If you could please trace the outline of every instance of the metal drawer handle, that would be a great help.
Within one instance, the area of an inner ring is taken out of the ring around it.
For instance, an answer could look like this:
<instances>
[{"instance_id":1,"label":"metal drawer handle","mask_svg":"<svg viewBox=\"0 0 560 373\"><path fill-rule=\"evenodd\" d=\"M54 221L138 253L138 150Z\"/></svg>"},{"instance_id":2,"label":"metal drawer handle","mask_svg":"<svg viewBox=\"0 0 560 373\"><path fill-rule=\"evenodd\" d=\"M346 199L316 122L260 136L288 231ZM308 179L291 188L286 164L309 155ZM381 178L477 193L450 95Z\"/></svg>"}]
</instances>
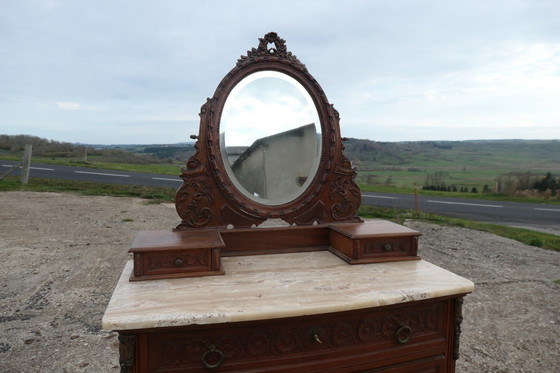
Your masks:
<instances>
[{"instance_id":1,"label":"metal drawer handle","mask_svg":"<svg viewBox=\"0 0 560 373\"><path fill-rule=\"evenodd\" d=\"M320 338L319 336L320 332L320 329L316 327L312 327L310 331L310 335L312 340L320 344L323 344L323 342Z\"/></svg>"},{"instance_id":2,"label":"metal drawer handle","mask_svg":"<svg viewBox=\"0 0 560 373\"><path fill-rule=\"evenodd\" d=\"M403 323L402 323L400 327L397 331L396 334L397 342L401 344L404 344L408 342L412 334L412 329L408 326Z\"/></svg>"},{"instance_id":3,"label":"metal drawer handle","mask_svg":"<svg viewBox=\"0 0 560 373\"><path fill-rule=\"evenodd\" d=\"M210 370L218 368L223 363L224 357L223 353L219 350L216 349L214 345L210 345L209 350L205 352L202 356L201 360L203 367ZM215 359L216 358L217 358L215 363L210 363L206 360L211 356L209 355L213 355Z\"/></svg>"},{"instance_id":4,"label":"metal drawer handle","mask_svg":"<svg viewBox=\"0 0 560 373\"><path fill-rule=\"evenodd\" d=\"M175 259L174 262L175 266L179 266L183 265L183 261L182 258L179 257Z\"/></svg>"}]
</instances>

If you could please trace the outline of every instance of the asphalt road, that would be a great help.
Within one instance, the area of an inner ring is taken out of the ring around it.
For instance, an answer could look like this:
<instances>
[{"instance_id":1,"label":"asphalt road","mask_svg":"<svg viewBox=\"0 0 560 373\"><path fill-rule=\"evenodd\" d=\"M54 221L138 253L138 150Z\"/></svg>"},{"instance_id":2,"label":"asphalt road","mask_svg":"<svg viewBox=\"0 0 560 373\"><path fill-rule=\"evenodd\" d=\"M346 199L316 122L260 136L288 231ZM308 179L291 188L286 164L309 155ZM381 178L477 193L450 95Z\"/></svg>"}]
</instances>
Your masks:
<instances>
[{"instance_id":1,"label":"asphalt road","mask_svg":"<svg viewBox=\"0 0 560 373\"><path fill-rule=\"evenodd\" d=\"M555 205L523 203L491 201L474 199L435 197L419 195L417 201L414 195L362 192L362 204L382 207L406 209L418 209L422 211L477 221L492 223L511 226L528 228L560 235L560 205Z\"/></svg>"},{"instance_id":2,"label":"asphalt road","mask_svg":"<svg viewBox=\"0 0 560 373\"><path fill-rule=\"evenodd\" d=\"M383 207L405 209L415 209L449 216L505 225L524 227L560 235L560 205L554 205L487 201L483 200L419 196L417 201L414 195L363 192L362 204ZM30 177L89 181L93 182L112 183L127 185L140 185L154 187L163 187L178 188L182 180L177 176L140 173L44 164L31 164ZM0 175L4 173L17 162L0 161ZM20 171L15 169L12 175L18 175Z\"/></svg>"},{"instance_id":3,"label":"asphalt road","mask_svg":"<svg viewBox=\"0 0 560 373\"><path fill-rule=\"evenodd\" d=\"M107 170L83 167L77 167L46 164L37 164L35 163L31 165L30 173L30 177L86 181L127 185L137 185L153 187L163 187L178 188L182 181L179 176L141 173L137 172ZM4 161L0 160L0 175L4 173L17 162ZM19 175L20 170L14 170L10 175ZM180 173L179 168L176 172Z\"/></svg>"}]
</instances>

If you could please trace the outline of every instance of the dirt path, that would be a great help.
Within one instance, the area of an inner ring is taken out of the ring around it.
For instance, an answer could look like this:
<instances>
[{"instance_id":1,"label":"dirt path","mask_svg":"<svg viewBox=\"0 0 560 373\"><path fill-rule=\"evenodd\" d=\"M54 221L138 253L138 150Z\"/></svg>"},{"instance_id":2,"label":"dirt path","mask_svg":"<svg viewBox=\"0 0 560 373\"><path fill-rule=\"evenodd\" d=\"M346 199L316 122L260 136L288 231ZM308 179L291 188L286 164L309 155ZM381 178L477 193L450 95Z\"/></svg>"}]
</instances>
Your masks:
<instances>
[{"instance_id":1,"label":"dirt path","mask_svg":"<svg viewBox=\"0 0 560 373\"><path fill-rule=\"evenodd\" d=\"M101 318L117 280L128 257L127 250L136 231L151 229L169 229L179 222L172 204L148 205L141 199L106 197L87 197L64 194L20 192L2 192L0 196L0 373L42 372L118 372L118 345L116 334L101 330ZM461 358L458 363L458 372L560 372L560 310L560 286L552 281L560 279L560 253L546 251L492 235L459 228L446 228L418 222L408 222L407 225L422 232L420 255L427 260L473 280L477 287L465 300L463 331L461 338Z\"/></svg>"}]
</instances>

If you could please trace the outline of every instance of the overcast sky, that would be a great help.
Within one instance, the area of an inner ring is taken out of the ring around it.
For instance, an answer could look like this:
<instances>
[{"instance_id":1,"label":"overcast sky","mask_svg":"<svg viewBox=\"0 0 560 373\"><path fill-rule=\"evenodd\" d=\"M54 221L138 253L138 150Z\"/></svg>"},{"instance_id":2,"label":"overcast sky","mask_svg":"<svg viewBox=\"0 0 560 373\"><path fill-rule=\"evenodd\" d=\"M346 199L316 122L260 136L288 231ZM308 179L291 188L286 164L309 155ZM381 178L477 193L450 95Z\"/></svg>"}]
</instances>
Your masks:
<instances>
[{"instance_id":1,"label":"overcast sky","mask_svg":"<svg viewBox=\"0 0 560 373\"><path fill-rule=\"evenodd\" d=\"M388 141L491 139L560 139L560 0L492 1L355 1L351 0L215 1L158 1L0 0L0 134L28 134L60 141L107 144L140 143L175 143L189 140L189 135L198 133L200 106L211 96L223 76L234 67L238 57L258 44L258 38L272 30L286 41L288 49L300 59L322 86L329 100L340 113L342 136Z\"/></svg>"}]
</instances>

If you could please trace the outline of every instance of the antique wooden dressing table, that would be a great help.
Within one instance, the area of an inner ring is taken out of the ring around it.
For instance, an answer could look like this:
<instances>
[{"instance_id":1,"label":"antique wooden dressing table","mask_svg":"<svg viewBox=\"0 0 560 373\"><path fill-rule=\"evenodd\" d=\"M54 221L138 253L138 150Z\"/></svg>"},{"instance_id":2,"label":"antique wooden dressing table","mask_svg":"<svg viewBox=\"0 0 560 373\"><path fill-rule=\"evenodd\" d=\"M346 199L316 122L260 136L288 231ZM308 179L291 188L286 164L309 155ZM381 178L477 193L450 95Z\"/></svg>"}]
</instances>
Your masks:
<instances>
[{"instance_id":1,"label":"antique wooden dressing table","mask_svg":"<svg viewBox=\"0 0 560 373\"><path fill-rule=\"evenodd\" d=\"M213 97L202 106L200 127L195 154L187 162L175 203L181 222L174 230L138 232L130 250L134 258L126 264L103 318L103 328L119 332L121 372L454 372L458 356L462 297L473 290L473 283L417 257L419 232L383 220L363 221L356 215L362 196L354 181L355 171L343 153L338 114L303 64L286 49L285 41L272 32L259 39L259 46L246 53L220 83ZM271 221L280 221L284 226L266 226Z\"/></svg>"}]
</instances>

